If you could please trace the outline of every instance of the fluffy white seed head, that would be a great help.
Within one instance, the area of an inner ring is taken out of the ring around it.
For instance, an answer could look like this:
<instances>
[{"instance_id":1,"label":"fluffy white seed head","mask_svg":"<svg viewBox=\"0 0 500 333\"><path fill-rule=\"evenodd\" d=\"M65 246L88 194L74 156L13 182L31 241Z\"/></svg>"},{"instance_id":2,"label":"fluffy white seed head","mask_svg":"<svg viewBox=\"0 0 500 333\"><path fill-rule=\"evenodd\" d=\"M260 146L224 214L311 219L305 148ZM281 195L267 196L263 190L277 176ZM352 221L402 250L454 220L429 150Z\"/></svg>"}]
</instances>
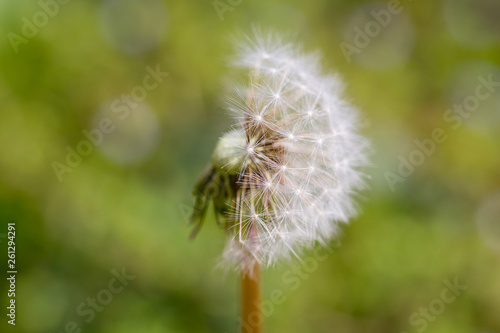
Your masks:
<instances>
[{"instance_id":1,"label":"fluffy white seed head","mask_svg":"<svg viewBox=\"0 0 500 333\"><path fill-rule=\"evenodd\" d=\"M294 45L282 42L278 36L257 34L240 45L240 52L234 64L248 72L249 80L247 87L236 89L229 99L229 108L238 120L232 130L221 138L214 154L214 165L223 172L236 176L235 190L226 218L228 241L223 256L223 261L239 269L250 270L254 261L270 266L280 260L299 255L302 249L312 246L318 242L325 243L338 233L338 223L348 221L356 212L352 196L364 186L364 175L358 168L367 164L366 150L368 142L357 133L358 122L356 110L342 98L342 82L337 75L322 75L317 57L301 53L300 49Z\"/></svg>"}]
</instances>

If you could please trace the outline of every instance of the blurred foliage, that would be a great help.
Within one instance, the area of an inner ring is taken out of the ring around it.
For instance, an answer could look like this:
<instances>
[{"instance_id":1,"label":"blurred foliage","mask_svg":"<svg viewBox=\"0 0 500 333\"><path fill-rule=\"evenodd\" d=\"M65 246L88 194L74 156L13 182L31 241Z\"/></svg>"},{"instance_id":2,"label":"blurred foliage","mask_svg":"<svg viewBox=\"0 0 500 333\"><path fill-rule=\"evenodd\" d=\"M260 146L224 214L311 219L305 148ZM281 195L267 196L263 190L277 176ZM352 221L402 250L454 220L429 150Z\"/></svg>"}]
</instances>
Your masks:
<instances>
[{"instance_id":1,"label":"blurred foliage","mask_svg":"<svg viewBox=\"0 0 500 333\"><path fill-rule=\"evenodd\" d=\"M249 32L253 24L291 34L309 50L320 50L326 68L340 73L347 83L346 96L363 111L365 125L362 131L374 141L371 189L362 195L360 217L345 226L339 244L332 244L333 252L296 285L285 281L298 261L265 271L265 299L270 299L273 290L282 290L286 300L275 307L265 324L268 332L416 332L424 326L411 321L413 314L436 303L448 281L457 280L468 288L425 326L427 333L500 332L500 89L494 91L455 129L443 117L446 111L475 93L479 76L500 81L500 8L498 0L401 1L401 11L348 62L340 45L354 42L356 27L363 29L374 18L370 11L387 10L389 3L358 1L221 1L227 8L220 17L212 1L96 1L72 1L54 6L55 1L0 1L0 137L0 248L6 253L6 223L17 221L17 332L63 332L71 320L84 332L236 332L239 302L237 275L215 268L225 240L211 217L196 240L189 243L186 219L191 203L190 189L209 160L215 141L232 124L224 109L224 83L230 74L226 63L232 52L231 37L237 31ZM76 149L86 137L82 131L96 129L101 119L110 115L111 104L142 85L150 66L170 73L124 120L112 119L117 130L105 135L100 143L59 181L52 162L66 163L68 148ZM442 128L449 137L391 192L385 172L398 173L399 157L407 158L417 147L414 141L428 139L435 128ZM115 271L125 270L136 278L88 323L77 312L78 306L107 287ZM39 23L32 37L22 36L25 25ZM7 305L6 280L2 278L2 305ZM25 39L14 51L12 33ZM1 331L11 329L2 314ZM53 15L44 16L41 2ZM2 272L8 270L2 255Z\"/></svg>"}]
</instances>

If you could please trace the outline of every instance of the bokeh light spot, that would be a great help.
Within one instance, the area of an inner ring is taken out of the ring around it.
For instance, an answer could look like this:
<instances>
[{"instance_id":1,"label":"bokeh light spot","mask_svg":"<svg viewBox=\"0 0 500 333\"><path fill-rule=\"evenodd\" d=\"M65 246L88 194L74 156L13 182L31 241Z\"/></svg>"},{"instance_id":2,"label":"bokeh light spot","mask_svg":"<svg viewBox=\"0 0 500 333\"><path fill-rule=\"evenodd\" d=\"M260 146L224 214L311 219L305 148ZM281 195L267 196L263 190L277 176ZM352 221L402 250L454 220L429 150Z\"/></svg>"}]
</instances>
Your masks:
<instances>
[{"instance_id":1,"label":"bokeh light spot","mask_svg":"<svg viewBox=\"0 0 500 333\"><path fill-rule=\"evenodd\" d=\"M166 11L164 4L159 0L145 0L141 1L127 0L106 0L102 2L100 10L100 20L102 31L108 42L121 51L130 54L140 54L148 51L157 46L165 31Z\"/></svg>"},{"instance_id":2,"label":"bokeh light spot","mask_svg":"<svg viewBox=\"0 0 500 333\"><path fill-rule=\"evenodd\" d=\"M114 129L109 133L104 134L102 143L98 145L99 151L110 160L119 164L127 164L142 161L153 153L158 144L160 136L160 126L156 115L146 103L137 103L137 107L127 108L128 113L114 113L117 109L112 108L110 103L105 103L97 113L94 118L94 128L99 128L99 123L104 119L110 119Z\"/></svg>"}]
</instances>

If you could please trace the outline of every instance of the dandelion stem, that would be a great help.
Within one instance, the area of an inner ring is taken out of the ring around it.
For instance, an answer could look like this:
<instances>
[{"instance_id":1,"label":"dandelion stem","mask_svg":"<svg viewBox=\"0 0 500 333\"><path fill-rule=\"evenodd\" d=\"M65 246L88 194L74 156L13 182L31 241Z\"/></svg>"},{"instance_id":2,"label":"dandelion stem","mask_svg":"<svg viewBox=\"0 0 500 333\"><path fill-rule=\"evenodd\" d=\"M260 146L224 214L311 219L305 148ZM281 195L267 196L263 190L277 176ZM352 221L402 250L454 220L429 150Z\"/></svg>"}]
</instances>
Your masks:
<instances>
[{"instance_id":1,"label":"dandelion stem","mask_svg":"<svg viewBox=\"0 0 500 333\"><path fill-rule=\"evenodd\" d=\"M262 333L263 319L261 309L261 280L260 267L259 263L255 261L253 268L250 272L242 271L241 276L241 284L242 312L241 333Z\"/></svg>"}]
</instances>

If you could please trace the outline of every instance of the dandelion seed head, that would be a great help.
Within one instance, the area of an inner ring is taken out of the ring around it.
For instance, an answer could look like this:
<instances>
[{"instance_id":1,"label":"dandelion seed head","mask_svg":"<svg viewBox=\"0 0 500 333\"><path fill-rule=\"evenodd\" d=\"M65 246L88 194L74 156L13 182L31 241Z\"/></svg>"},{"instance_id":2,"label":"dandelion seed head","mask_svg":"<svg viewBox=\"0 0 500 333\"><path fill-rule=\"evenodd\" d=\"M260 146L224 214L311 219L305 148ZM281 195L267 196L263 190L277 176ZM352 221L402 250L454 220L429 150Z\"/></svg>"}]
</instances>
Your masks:
<instances>
[{"instance_id":1,"label":"dandelion seed head","mask_svg":"<svg viewBox=\"0 0 500 333\"><path fill-rule=\"evenodd\" d=\"M365 176L359 169L368 164L367 151L368 141L357 133L358 121L357 111L344 100L341 80L335 75L323 75L317 56L305 54L294 44L285 42L277 35L256 32L254 37L247 37L239 47L240 52L234 64L248 73L250 78L247 88L235 90L229 98L229 108L236 116L237 122L230 131L221 138L214 153L213 163L236 181L228 186L232 191L228 203L230 207L224 215L228 241L222 257L224 264L246 271L256 261L267 267L299 255L301 251L318 243L324 243L338 235L337 223L349 221L356 213L353 195L365 186Z\"/></svg>"}]
</instances>

